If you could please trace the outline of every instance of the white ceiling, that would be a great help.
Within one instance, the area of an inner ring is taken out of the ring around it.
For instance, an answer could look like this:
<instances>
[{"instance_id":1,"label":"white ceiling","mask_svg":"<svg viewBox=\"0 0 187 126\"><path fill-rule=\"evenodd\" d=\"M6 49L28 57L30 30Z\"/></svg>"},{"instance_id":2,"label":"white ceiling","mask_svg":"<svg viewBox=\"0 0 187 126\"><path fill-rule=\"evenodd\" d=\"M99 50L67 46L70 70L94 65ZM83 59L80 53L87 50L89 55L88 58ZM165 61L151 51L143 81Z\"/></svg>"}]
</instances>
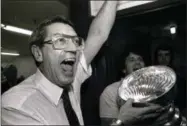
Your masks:
<instances>
[{"instance_id":1,"label":"white ceiling","mask_svg":"<svg viewBox=\"0 0 187 126\"><path fill-rule=\"evenodd\" d=\"M68 17L68 10L67 6L63 4L58 0L3 0L2 3L2 21L3 23L7 23L18 26L18 27L22 27L30 29L32 29L34 25L35 27L35 23L37 23L43 19L49 16L61 14ZM6 2L3 2L4 1Z\"/></svg>"},{"instance_id":2,"label":"white ceiling","mask_svg":"<svg viewBox=\"0 0 187 126\"><path fill-rule=\"evenodd\" d=\"M69 17L69 0L2 0L1 3L1 23L15 26L31 30L41 21L45 18L49 16L59 15L63 15L67 17ZM30 55L30 53L28 49L28 36L20 34L9 32L2 29L1 30L1 43L2 51L5 50L16 52L19 52L22 56L29 55ZM2 62L6 61L6 60L10 61L13 57L7 56L2 56Z\"/></svg>"}]
</instances>

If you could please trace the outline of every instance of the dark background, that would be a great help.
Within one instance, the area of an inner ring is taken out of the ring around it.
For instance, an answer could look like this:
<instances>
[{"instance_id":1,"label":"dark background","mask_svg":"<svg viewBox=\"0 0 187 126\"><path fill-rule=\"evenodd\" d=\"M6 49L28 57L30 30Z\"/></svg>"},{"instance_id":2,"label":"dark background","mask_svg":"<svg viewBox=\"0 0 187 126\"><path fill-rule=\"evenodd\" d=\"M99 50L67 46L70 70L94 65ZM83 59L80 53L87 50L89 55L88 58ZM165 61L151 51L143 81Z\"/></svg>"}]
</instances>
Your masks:
<instances>
[{"instance_id":1,"label":"dark background","mask_svg":"<svg viewBox=\"0 0 187 126\"><path fill-rule=\"evenodd\" d=\"M181 77L185 78L185 73L186 63L185 58L186 36L186 17L185 19L186 11L186 4L175 4L175 5L162 8L148 12L140 14L129 15L125 14L118 15L115 23L108 40L97 55L92 63L93 73L91 77L83 84L82 89L82 107L85 124L90 125L100 125L99 112L99 99L100 95L106 86L118 80L118 76L119 70L118 68L119 64L122 60L121 56L127 44L132 43L138 44L142 49L147 51L147 56L150 59L146 61L149 66L152 63L151 58L153 52L157 45L162 43L158 40L162 36L170 36L169 34L163 31L164 27L171 22L175 22L177 25L177 33L173 40L168 44L174 47L175 56L175 60L174 64L177 68L177 72ZM85 37L87 34L88 27L92 19L89 14L88 4L84 4L79 1L72 3L72 9L71 18L76 24L77 31L80 35ZM75 4L80 4L79 8L76 9L80 10L75 12L77 5ZM183 85L183 90L185 90L186 85ZM185 93L183 93L183 94L185 98Z\"/></svg>"},{"instance_id":2,"label":"dark background","mask_svg":"<svg viewBox=\"0 0 187 126\"><path fill-rule=\"evenodd\" d=\"M134 44L145 51L147 59L146 61L147 65L152 65L152 56L156 47L162 42L158 39L162 36L171 36L169 32L163 29L173 21L177 26L177 33L171 42L167 43L173 47L175 53L174 60L174 66L175 66L177 75L185 81L186 75L186 54L186 7L185 0L160 0L154 5L147 5L139 7L136 7L118 12L116 21L108 39L95 58L92 63L93 74L82 86L82 92L81 103L84 120L86 125L100 125L99 112L99 97L105 87L114 82L119 80L118 73L119 75L119 65L123 60L123 53L128 44ZM93 19L90 15L89 0L2 0L2 23L11 25L32 30L40 21L49 16L59 15L63 15L66 17L71 19L75 25L76 30L80 36L86 38L89 27ZM2 50L16 50L20 53L20 57L1 56L2 62L5 66L10 63L15 64L18 70L18 77L23 74L25 78L34 73L36 69L28 48L28 36L6 31L1 28L1 44ZM181 83L178 90L181 94L180 95L181 100L178 102L185 102L186 85L185 83Z\"/></svg>"}]
</instances>

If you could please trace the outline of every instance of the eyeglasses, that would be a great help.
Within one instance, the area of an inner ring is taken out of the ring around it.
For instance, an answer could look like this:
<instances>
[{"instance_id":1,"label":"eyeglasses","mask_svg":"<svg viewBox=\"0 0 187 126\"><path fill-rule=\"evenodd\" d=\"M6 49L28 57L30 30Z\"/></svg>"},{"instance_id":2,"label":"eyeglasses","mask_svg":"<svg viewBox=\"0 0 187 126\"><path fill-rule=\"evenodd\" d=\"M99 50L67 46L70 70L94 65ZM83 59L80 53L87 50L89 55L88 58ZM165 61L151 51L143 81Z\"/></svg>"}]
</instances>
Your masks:
<instances>
[{"instance_id":1,"label":"eyeglasses","mask_svg":"<svg viewBox=\"0 0 187 126\"><path fill-rule=\"evenodd\" d=\"M75 36L71 36L62 34L57 34L53 35L51 40L46 41L45 40L43 44L53 44L53 48L56 50L59 50L67 48L70 41L73 42L77 49L78 50L82 50L84 47L84 43L83 38Z\"/></svg>"}]
</instances>

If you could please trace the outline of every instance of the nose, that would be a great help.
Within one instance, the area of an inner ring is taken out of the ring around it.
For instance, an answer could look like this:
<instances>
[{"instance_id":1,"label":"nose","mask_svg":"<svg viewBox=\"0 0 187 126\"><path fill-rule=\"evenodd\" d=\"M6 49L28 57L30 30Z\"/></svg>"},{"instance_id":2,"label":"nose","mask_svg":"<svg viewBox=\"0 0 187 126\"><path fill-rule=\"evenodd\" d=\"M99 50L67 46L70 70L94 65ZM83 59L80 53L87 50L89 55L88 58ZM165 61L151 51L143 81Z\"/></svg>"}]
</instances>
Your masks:
<instances>
[{"instance_id":1,"label":"nose","mask_svg":"<svg viewBox=\"0 0 187 126\"><path fill-rule=\"evenodd\" d=\"M139 60L135 60L135 64L138 64L139 66L140 62Z\"/></svg>"},{"instance_id":2,"label":"nose","mask_svg":"<svg viewBox=\"0 0 187 126\"><path fill-rule=\"evenodd\" d=\"M77 50L77 48L76 45L72 42L74 41L69 41L69 42L66 48L65 47L65 51L74 52L78 51Z\"/></svg>"}]
</instances>

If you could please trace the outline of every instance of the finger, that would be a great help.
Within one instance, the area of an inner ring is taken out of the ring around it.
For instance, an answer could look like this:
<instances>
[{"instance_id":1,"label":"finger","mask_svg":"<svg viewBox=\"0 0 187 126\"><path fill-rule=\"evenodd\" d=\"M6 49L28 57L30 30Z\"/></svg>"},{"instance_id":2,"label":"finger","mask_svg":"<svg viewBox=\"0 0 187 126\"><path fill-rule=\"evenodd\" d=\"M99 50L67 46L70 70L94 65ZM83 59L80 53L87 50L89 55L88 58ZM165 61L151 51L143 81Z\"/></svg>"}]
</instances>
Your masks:
<instances>
[{"instance_id":1,"label":"finger","mask_svg":"<svg viewBox=\"0 0 187 126\"><path fill-rule=\"evenodd\" d=\"M146 114L142 115L141 119L143 120L156 118L160 116L160 114L158 113L152 113L150 114Z\"/></svg>"},{"instance_id":2,"label":"finger","mask_svg":"<svg viewBox=\"0 0 187 126\"><path fill-rule=\"evenodd\" d=\"M162 113L169 110L169 108L167 107L162 107L162 108L155 111L158 113Z\"/></svg>"},{"instance_id":3,"label":"finger","mask_svg":"<svg viewBox=\"0 0 187 126\"><path fill-rule=\"evenodd\" d=\"M163 113L170 110L171 108L171 112L174 108L170 105L166 105L168 106L160 107L162 108L156 111L158 113Z\"/></svg>"},{"instance_id":4,"label":"finger","mask_svg":"<svg viewBox=\"0 0 187 126\"><path fill-rule=\"evenodd\" d=\"M147 103L148 106L159 106L162 107L158 104L152 103Z\"/></svg>"},{"instance_id":5,"label":"finger","mask_svg":"<svg viewBox=\"0 0 187 126\"><path fill-rule=\"evenodd\" d=\"M171 116L167 113L169 112L164 112L166 113L159 113L158 112L159 116L155 121L159 122L169 119L167 118Z\"/></svg>"},{"instance_id":6,"label":"finger","mask_svg":"<svg viewBox=\"0 0 187 126\"><path fill-rule=\"evenodd\" d=\"M142 113L148 113L155 112L162 108L162 107L157 105L153 105L151 106L150 106L142 108L142 111L145 111Z\"/></svg>"}]
</instances>

